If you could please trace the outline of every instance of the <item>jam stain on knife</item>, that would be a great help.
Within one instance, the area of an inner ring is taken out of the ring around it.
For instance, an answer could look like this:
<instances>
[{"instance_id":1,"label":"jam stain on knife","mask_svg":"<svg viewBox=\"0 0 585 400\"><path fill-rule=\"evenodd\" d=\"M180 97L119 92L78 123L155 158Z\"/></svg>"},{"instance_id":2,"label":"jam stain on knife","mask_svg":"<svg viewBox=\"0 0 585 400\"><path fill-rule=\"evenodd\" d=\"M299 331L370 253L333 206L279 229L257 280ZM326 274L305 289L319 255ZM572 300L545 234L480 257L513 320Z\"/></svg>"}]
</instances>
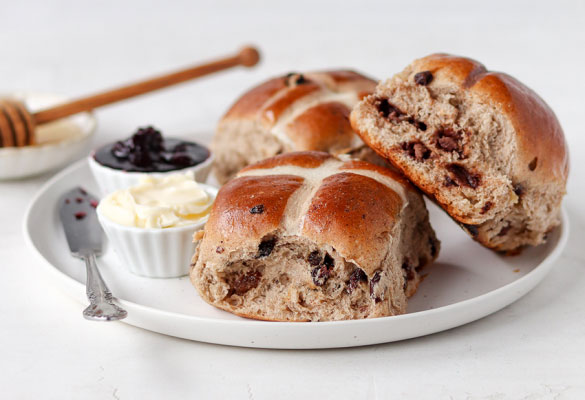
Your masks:
<instances>
[{"instance_id":1,"label":"jam stain on knife","mask_svg":"<svg viewBox=\"0 0 585 400\"><path fill-rule=\"evenodd\" d=\"M87 214L84 212L78 212L74 214L74 215L76 219L76 220L80 220L86 217Z\"/></svg>"}]
</instances>

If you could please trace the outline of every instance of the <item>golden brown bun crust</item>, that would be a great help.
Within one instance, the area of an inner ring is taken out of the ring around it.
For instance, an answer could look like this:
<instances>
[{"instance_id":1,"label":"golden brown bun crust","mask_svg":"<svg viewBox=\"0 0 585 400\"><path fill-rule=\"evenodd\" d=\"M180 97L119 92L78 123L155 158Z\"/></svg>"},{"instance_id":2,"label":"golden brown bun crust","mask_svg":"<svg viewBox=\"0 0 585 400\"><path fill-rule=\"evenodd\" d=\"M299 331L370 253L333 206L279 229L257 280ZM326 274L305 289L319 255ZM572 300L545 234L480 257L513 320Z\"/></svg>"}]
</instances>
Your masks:
<instances>
[{"instance_id":1,"label":"golden brown bun crust","mask_svg":"<svg viewBox=\"0 0 585 400\"><path fill-rule=\"evenodd\" d=\"M281 221L290 196L302 185L303 179L297 176L279 175L267 179L263 177L256 177L250 176L231 181L222 187L214 203L207 225L214 228L206 230L206 235L209 235L208 239L213 240L214 236L227 246L232 242L245 241L251 236L260 238L278 228Z\"/></svg>"},{"instance_id":2,"label":"golden brown bun crust","mask_svg":"<svg viewBox=\"0 0 585 400\"><path fill-rule=\"evenodd\" d=\"M561 181L567 181L569 162L568 152L561 126L553 111L536 93L514 78L504 73L488 71L482 64L472 59L444 54L434 54L413 62L413 68L417 71L430 71L436 80L449 81L498 107L508 118L516 129L519 151L518 156L522 159L527 167L536 157L538 166L532 175L538 179Z\"/></svg>"},{"instance_id":3,"label":"golden brown bun crust","mask_svg":"<svg viewBox=\"0 0 585 400\"><path fill-rule=\"evenodd\" d=\"M384 244L385 232L390 232L401 209L403 201L398 194L387 186L369 177L352 173L352 171L368 171L378 175L385 176L401 185L403 190L416 191L403 175L397 172L359 160L350 160L340 164L332 174L323 180L319 189L315 194L307 210L301 234L319 244L326 243L330 244L348 258L357 260L360 265L376 265L380 263L385 250ZM327 161L337 159L326 152L305 151L288 153L267 159L243 169L239 175L252 171L287 166L306 168L318 168ZM231 181L228 185L235 186L235 183L254 192L256 201L263 204L271 204L275 198L266 198L262 190L257 190L255 186L260 183L271 189L273 179L277 188L282 175L265 176L263 181L247 181L245 176ZM285 196L275 195L279 202L290 197L289 193ZM370 252L364 252L363 248L375 248ZM261 237L268 232L263 229ZM242 194L234 194L238 199ZM374 272L366 270L369 274Z\"/></svg>"},{"instance_id":4,"label":"golden brown bun crust","mask_svg":"<svg viewBox=\"0 0 585 400\"><path fill-rule=\"evenodd\" d=\"M238 118L255 117L259 111L265 111L263 108L274 95L286 88L290 88L277 102L278 106L274 107L271 103L266 112L274 112L278 113L284 107L288 107L301 96L309 93L323 86L326 86L335 89L339 87L355 88L359 90L361 97L372 92L377 82L354 71L342 70L338 71L327 71L303 74L310 82L299 85L291 85L289 76L283 75L269 80L253 88L244 94L233 104L224 117L225 118Z\"/></svg>"},{"instance_id":5,"label":"golden brown bun crust","mask_svg":"<svg viewBox=\"0 0 585 400\"><path fill-rule=\"evenodd\" d=\"M288 152L301 151L325 151L334 155L347 154L381 165L386 165L384 161L367 148L353 130L349 121L349 114L354 105L373 91L376 85L374 80L353 71L339 70L287 74L269 80L253 88L241 96L219 122L210 147L215 154L213 172L218 181L222 184L233 178L238 171L247 166L269 157Z\"/></svg>"},{"instance_id":6,"label":"golden brown bun crust","mask_svg":"<svg viewBox=\"0 0 585 400\"><path fill-rule=\"evenodd\" d=\"M387 238L383 232L391 232L402 205L402 201L399 195L388 187L371 178L347 172L342 172L324 179L321 186L314 196L305 216L303 226L301 231L304 236L319 244L326 243L330 244L349 259L356 260L359 265L379 265L387 250ZM364 269L369 274L373 274L372 270Z\"/></svg>"},{"instance_id":7,"label":"golden brown bun crust","mask_svg":"<svg viewBox=\"0 0 585 400\"><path fill-rule=\"evenodd\" d=\"M253 88L240 97L232 106L223 118L241 118L255 115L262 106L275 94L286 87L285 80L281 77L274 78L260 85Z\"/></svg>"},{"instance_id":8,"label":"golden brown bun crust","mask_svg":"<svg viewBox=\"0 0 585 400\"><path fill-rule=\"evenodd\" d=\"M351 148L351 144L354 132L349 121L349 115L350 111L346 105L335 102L327 102L315 106L308 109L286 127L287 133L297 148L306 148L318 151L327 151L332 148L340 148L344 149ZM319 135L314 134L319 131Z\"/></svg>"},{"instance_id":9,"label":"golden brown bun crust","mask_svg":"<svg viewBox=\"0 0 585 400\"><path fill-rule=\"evenodd\" d=\"M273 157L260 161L241 170L239 174L256 169L264 169L273 168L279 166L296 166L304 168L316 168L323 164L323 162L332 158L330 154L324 152L308 151L301 152L297 152L287 153Z\"/></svg>"},{"instance_id":10,"label":"golden brown bun crust","mask_svg":"<svg viewBox=\"0 0 585 400\"><path fill-rule=\"evenodd\" d=\"M384 167L383 167L360 160L349 160L344 163L340 168L340 170L368 170L388 177L402 184L403 188L413 191L417 191L415 189L404 175L396 170Z\"/></svg>"},{"instance_id":11,"label":"golden brown bun crust","mask_svg":"<svg viewBox=\"0 0 585 400\"><path fill-rule=\"evenodd\" d=\"M377 266L381 263L385 247L382 242L393 227L404 202L396 191L379 181L358 173L362 171L370 172L376 176L386 177L395 182L396 188L403 192L416 190L399 173L361 161L340 162L336 157L324 152L307 151L288 153L270 158L243 169L236 178L230 181L220 189L205 230L206 234L217 236L216 241L238 242L240 246L249 242L253 247L265 236L278 229L284 217L289 199L305 180L301 175L312 173L304 169L328 168L325 163L329 161L336 163L318 184L318 189L307 206L304 222L299 233L319 244L327 243L335 248L347 258L356 260L368 274L374 273L367 266ZM260 176L245 176L278 167L300 169ZM251 208L262 205L262 212L257 214L251 212ZM205 244L215 240L211 237L206 237Z\"/></svg>"},{"instance_id":12,"label":"golden brown bun crust","mask_svg":"<svg viewBox=\"0 0 585 400\"><path fill-rule=\"evenodd\" d=\"M220 121L220 125L241 120L256 121L265 129L269 131L282 121L282 117L290 117L291 111L295 106L298 114L282 128L294 146L293 150L306 150L329 151L333 149L347 149L351 147L354 133L349 122L349 113L351 109L347 102L354 97L356 102L374 90L376 82L356 72L343 70L339 71L306 72L302 74L294 73L271 79L243 94Z\"/></svg>"}]
</instances>

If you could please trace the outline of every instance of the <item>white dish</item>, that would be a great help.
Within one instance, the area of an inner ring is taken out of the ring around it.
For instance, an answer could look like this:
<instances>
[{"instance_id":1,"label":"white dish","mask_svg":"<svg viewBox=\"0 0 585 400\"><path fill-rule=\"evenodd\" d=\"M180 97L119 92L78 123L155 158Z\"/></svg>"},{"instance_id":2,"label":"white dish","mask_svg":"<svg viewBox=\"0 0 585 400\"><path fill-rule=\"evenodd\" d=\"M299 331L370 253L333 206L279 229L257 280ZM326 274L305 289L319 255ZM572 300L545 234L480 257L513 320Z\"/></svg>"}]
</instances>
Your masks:
<instances>
[{"instance_id":1,"label":"white dish","mask_svg":"<svg viewBox=\"0 0 585 400\"><path fill-rule=\"evenodd\" d=\"M202 183L206 182L210 172L214 157L210 151L209 157L201 163L193 166L166 172L131 172L115 169L102 165L95 160L92 153L88 158L89 166L98 185L102 196L104 196L117 190L125 189L139 183L140 177L146 174L156 178L161 178L169 174L193 171L194 175L195 181Z\"/></svg>"},{"instance_id":2,"label":"white dish","mask_svg":"<svg viewBox=\"0 0 585 400\"><path fill-rule=\"evenodd\" d=\"M84 112L55 122L37 127L36 132L38 143L32 146L0 148L0 180L18 179L36 175L56 169L65 165L79 155L88 153L90 149L90 140L96 128L96 121L92 113ZM28 110L32 112L57 104L65 102L67 99L63 96L52 94L28 93L14 93L1 97L12 97L24 102Z\"/></svg>"},{"instance_id":3,"label":"white dish","mask_svg":"<svg viewBox=\"0 0 585 400\"><path fill-rule=\"evenodd\" d=\"M400 316L363 320L310 323L267 322L243 319L208 305L200 298L187 277L172 279L152 279L136 276L121 269L116 255L109 249L98 261L104 278L129 314L124 322L146 329L173 336L205 342L250 347L299 349L347 347L389 342L422 336L460 326L488 315L514 302L536 286L550 270L565 246L568 235L568 219L563 211L562 226L551 233L547 243L539 247L526 249L520 256L503 257L482 247L473 241L435 205L429 204L432 223L442 243L441 255L435 265L427 269L428 275L409 304L408 313ZM43 268L59 287L85 305L85 270L80 262L69 255L65 238L57 216L56 203L61 194L75 185L82 184L88 191L97 192L97 187L85 159L63 171L48 182L33 199L24 220L24 232L28 243L42 261Z\"/></svg>"},{"instance_id":4,"label":"white dish","mask_svg":"<svg viewBox=\"0 0 585 400\"><path fill-rule=\"evenodd\" d=\"M124 226L111 221L101 213L98 206L97 213L99 221L109 240L112 247L119 257L121 267L137 275L154 278L172 278L188 275L190 267L190 262L196 246L192 239L195 232L202 229L208 219L208 215L192 225L168 228L141 228ZM211 199L215 199L218 189L209 185L198 183Z\"/></svg>"}]
</instances>

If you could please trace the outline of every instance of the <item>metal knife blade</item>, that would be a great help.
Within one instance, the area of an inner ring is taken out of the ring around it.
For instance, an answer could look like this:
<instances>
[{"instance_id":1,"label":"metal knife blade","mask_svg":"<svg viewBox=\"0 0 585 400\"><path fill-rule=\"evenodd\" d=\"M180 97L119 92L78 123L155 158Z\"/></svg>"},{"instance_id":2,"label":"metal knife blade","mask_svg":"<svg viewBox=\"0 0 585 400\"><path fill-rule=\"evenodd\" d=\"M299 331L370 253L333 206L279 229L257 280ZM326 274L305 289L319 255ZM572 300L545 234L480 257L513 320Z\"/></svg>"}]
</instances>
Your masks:
<instances>
[{"instance_id":1,"label":"metal knife blade","mask_svg":"<svg viewBox=\"0 0 585 400\"><path fill-rule=\"evenodd\" d=\"M77 187L63 195L59 201L59 214L66 236L69 247L72 254L77 257L82 257L92 253L98 256L102 253L103 232L98 220L96 210L98 202L97 198L89 193L81 187Z\"/></svg>"},{"instance_id":2,"label":"metal knife blade","mask_svg":"<svg viewBox=\"0 0 585 400\"><path fill-rule=\"evenodd\" d=\"M127 311L114 303L114 298L99 272L96 260L96 256L101 254L103 238L103 233L97 217L96 208L98 204L97 198L89 193L81 187L77 187L66 193L59 199L59 213L70 250L72 255L85 261L87 274L86 287L86 293L90 304L83 312L83 316L87 319L97 321L115 321L127 317Z\"/></svg>"}]
</instances>

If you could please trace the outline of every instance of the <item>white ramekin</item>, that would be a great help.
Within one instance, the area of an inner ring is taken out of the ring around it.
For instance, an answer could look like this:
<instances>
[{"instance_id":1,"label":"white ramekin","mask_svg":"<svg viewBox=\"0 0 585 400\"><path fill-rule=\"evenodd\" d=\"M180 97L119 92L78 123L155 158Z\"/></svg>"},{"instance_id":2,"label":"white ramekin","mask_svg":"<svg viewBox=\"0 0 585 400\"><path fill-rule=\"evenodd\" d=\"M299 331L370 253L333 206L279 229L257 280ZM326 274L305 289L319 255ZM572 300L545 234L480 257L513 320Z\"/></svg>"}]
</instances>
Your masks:
<instances>
[{"instance_id":1,"label":"white ramekin","mask_svg":"<svg viewBox=\"0 0 585 400\"><path fill-rule=\"evenodd\" d=\"M154 278L170 278L183 276L189 273L191 259L194 253L196 245L193 241L193 234L198 230L202 229L207 221L207 217L192 225L170 228L144 228L130 227L118 224L110 220L101 213L98 206L97 213L98 219L108 238L110 244L120 259L124 268L137 275ZM200 184L205 192L214 200L219 189L209 185Z\"/></svg>"},{"instance_id":2,"label":"white ramekin","mask_svg":"<svg viewBox=\"0 0 585 400\"><path fill-rule=\"evenodd\" d=\"M209 175L213 161L213 154L212 152L206 160L199 164L194 166L176 170L164 172L129 172L108 167L102 165L95 160L93 152L88 158L90 168L103 196L118 190L125 189L138 183L141 176L148 174L148 175L156 178L160 178L166 175L176 173L184 173L190 171L194 172L195 181L199 183L204 183L207 179Z\"/></svg>"}]
</instances>

